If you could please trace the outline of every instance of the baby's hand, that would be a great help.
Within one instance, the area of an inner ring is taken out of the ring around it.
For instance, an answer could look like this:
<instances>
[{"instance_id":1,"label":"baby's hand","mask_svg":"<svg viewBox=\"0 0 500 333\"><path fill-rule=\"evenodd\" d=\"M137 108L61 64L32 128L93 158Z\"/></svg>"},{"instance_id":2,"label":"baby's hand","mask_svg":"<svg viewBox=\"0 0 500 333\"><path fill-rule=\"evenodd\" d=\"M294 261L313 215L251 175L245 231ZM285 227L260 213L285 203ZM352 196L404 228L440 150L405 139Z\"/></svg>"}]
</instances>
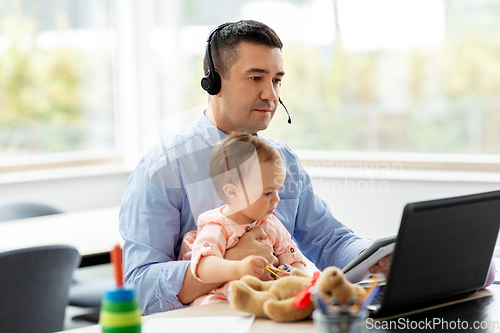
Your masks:
<instances>
[{"instance_id":1,"label":"baby's hand","mask_svg":"<svg viewBox=\"0 0 500 333\"><path fill-rule=\"evenodd\" d=\"M255 277L259 277L263 275L265 268L268 264L267 260L263 257L259 256L251 255L240 261L239 270L240 278L246 275L251 275Z\"/></svg>"}]
</instances>

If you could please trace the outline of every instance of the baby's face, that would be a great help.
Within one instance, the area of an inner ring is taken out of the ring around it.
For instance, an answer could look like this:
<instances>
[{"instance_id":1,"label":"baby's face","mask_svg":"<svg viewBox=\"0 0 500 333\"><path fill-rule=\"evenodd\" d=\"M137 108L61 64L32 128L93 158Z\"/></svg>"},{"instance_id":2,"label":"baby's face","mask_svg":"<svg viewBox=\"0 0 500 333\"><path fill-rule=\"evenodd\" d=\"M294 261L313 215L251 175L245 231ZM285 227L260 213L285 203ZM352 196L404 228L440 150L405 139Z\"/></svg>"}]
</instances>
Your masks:
<instances>
[{"instance_id":1,"label":"baby's face","mask_svg":"<svg viewBox=\"0 0 500 333\"><path fill-rule=\"evenodd\" d=\"M286 175L286 170L284 166L283 160L280 158L276 160L260 163L260 170L260 175L257 175L259 172L254 172L251 178L245 181L245 187L249 197L250 205L246 204L244 208L239 213L251 220L266 220L272 215L280 200L278 193L279 189L283 186Z\"/></svg>"}]
</instances>

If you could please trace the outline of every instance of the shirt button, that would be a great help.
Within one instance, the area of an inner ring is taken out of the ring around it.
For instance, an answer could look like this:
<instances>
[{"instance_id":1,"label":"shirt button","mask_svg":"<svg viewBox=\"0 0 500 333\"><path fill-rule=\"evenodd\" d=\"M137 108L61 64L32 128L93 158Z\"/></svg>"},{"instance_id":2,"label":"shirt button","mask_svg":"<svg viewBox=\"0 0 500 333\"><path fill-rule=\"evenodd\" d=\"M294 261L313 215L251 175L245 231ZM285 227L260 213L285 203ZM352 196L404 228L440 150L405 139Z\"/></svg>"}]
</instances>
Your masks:
<instances>
[{"instance_id":1,"label":"shirt button","mask_svg":"<svg viewBox=\"0 0 500 333\"><path fill-rule=\"evenodd\" d=\"M294 253L292 252L294 252L294 248L290 248L290 252Z\"/></svg>"},{"instance_id":2,"label":"shirt button","mask_svg":"<svg viewBox=\"0 0 500 333\"><path fill-rule=\"evenodd\" d=\"M204 247L209 247L209 245L210 244L206 243L205 242Z\"/></svg>"},{"instance_id":3,"label":"shirt button","mask_svg":"<svg viewBox=\"0 0 500 333\"><path fill-rule=\"evenodd\" d=\"M246 230L247 232L251 230L252 229L248 226L247 225Z\"/></svg>"}]
</instances>

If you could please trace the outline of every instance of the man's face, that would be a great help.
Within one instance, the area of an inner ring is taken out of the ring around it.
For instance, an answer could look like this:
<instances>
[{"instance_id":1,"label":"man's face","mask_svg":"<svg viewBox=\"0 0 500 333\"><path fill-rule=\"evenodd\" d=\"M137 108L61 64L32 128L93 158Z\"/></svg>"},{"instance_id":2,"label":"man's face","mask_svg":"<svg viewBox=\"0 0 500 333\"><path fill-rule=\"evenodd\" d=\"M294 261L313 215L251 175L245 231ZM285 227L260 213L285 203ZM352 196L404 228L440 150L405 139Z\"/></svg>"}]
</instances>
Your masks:
<instances>
[{"instance_id":1,"label":"man's face","mask_svg":"<svg viewBox=\"0 0 500 333\"><path fill-rule=\"evenodd\" d=\"M216 126L224 132L229 133L235 131L245 131L253 133L266 129L274 115L278 103L281 81L284 74L282 55L280 49L262 45L245 42L240 42L237 47L238 59L229 69L229 75L222 79L220 92L216 96L215 105L213 109Z\"/></svg>"}]
</instances>

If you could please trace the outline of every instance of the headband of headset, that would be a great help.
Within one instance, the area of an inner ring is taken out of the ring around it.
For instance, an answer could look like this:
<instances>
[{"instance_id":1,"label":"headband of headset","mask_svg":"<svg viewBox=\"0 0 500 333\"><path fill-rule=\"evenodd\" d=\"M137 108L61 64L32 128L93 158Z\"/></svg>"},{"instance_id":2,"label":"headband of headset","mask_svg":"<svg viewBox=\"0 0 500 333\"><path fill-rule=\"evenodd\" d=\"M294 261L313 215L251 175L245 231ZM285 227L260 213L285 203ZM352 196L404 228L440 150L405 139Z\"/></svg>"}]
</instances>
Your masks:
<instances>
[{"instance_id":1,"label":"headband of headset","mask_svg":"<svg viewBox=\"0 0 500 333\"><path fill-rule=\"evenodd\" d=\"M202 78L201 83L202 88L206 91L211 95L216 95L220 91L221 85L221 79L220 74L216 72L215 67L213 61L211 50L211 41L214 34L218 31L231 24L231 21L226 23L222 24L213 30L209 35L207 40L206 51L206 57L209 69L208 73Z\"/></svg>"}]
</instances>

